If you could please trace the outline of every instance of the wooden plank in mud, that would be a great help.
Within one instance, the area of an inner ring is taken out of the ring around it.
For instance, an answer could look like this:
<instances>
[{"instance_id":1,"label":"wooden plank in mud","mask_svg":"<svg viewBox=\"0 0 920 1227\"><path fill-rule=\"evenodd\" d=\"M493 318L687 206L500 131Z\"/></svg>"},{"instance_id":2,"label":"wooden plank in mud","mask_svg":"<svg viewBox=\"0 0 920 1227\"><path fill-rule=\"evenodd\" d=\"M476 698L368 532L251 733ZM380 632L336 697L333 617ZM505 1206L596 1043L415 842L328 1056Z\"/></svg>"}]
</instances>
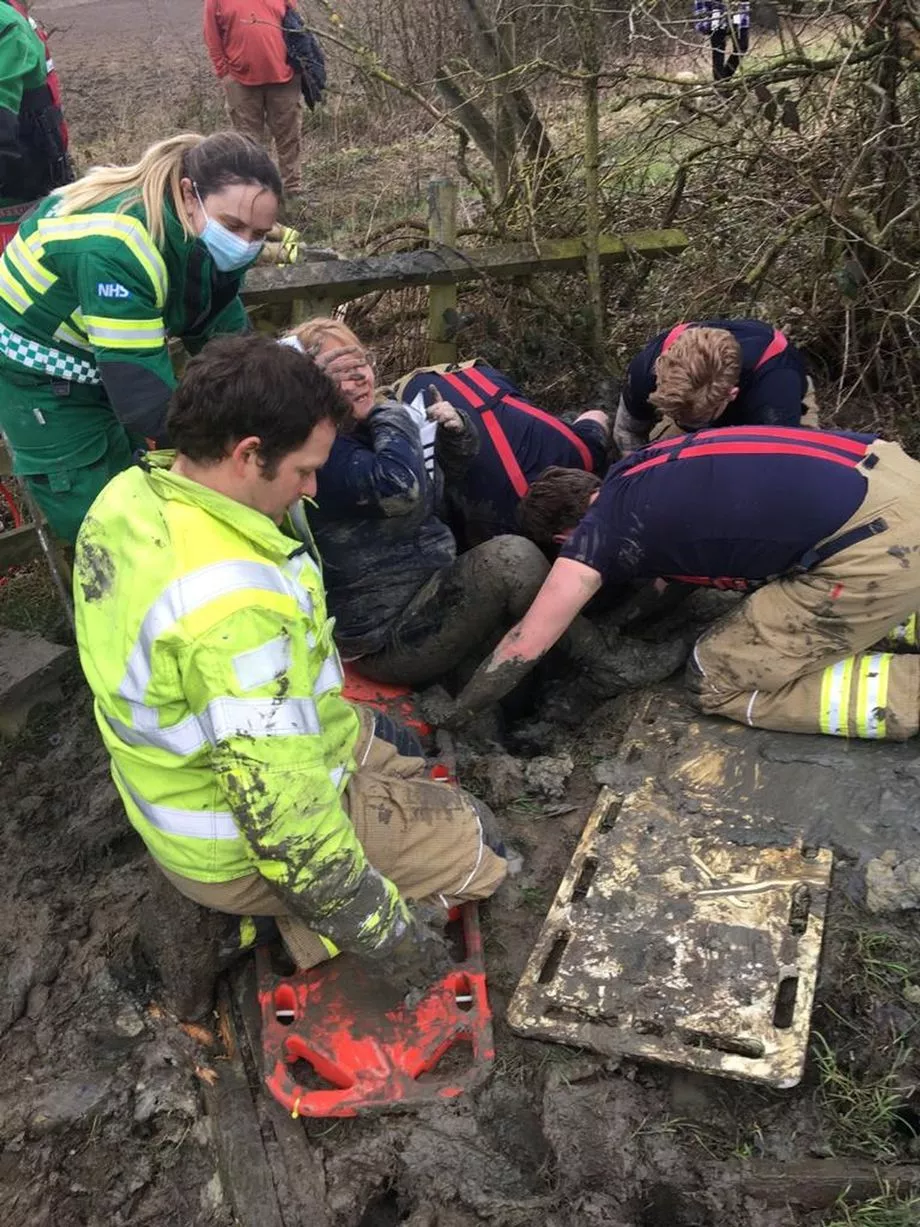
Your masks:
<instances>
[{"instance_id":1,"label":"wooden plank in mud","mask_svg":"<svg viewBox=\"0 0 920 1227\"><path fill-rule=\"evenodd\" d=\"M42 551L36 528L32 525L24 525L16 529L0 532L0 575L10 568L28 563L42 556Z\"/></svg>"},{"instance_id":2,"label":"wooden plank in mud","mask_svg":"<svg viewBox=\"0 0 920 1227\"><path fill-rule=\"evenodd\" d=\"M712 1188L736 1187L747 1197L773 1208L795 1207L802 1210L817 1211L828 1209L843 1195L851 1205L875 1196L883 1186L895 1194L903 1194L920 1189L920 1165L888 1165L850 1158L838 1159L809 1159L787 1162L756 1160L708 1165L702 1174L705 1187Z\"/></svg>"},{"instance_id":3,"label":"wooden plank in mud","mask_svg":"<svg viewBox=\"0 0 920 1227\"><path fill-rule=\"evenodd\" d=\"M227 1059L218 1063L219 1077L213 1085L203 1085L205 1106L212 1125L223 1189L232 1206L239 1227L288 1227L283 1218L249 1082L238 1044L234 1045ZM221 1004L224 1015L229 1016L229 993L224 987L221 991Z\"/></svg>"},{"instance_id":4,"label":"wooden plank in mud","mask_svg":"<svg viewBox=\"0 0 920 1227\"><path fill-rule=\"evenodd\" d=\"M249 960L233 975L234 1026L254 1090L256 1109L285 1227L328 1227L329 1220L326 1205L325 1176L321 1151L310 1143L302 1120L292 1118L267 1090L263 1081L261 1045L261 1025L254 964Z\"/></svg>"}]
</instances>

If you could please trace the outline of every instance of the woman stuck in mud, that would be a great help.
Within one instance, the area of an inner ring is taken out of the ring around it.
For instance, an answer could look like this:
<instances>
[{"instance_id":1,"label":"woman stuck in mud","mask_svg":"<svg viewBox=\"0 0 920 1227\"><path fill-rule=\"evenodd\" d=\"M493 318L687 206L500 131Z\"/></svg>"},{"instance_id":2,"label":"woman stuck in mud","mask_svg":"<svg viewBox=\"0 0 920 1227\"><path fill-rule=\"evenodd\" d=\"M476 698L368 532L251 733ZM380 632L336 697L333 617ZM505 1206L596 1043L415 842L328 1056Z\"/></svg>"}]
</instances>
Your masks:
<instances>
[{"instance_id":1,"label":"woman stuck in mud","mask_svg":"<svg viewBox=\"0 0 920 1227\"><path fill-rule=\"evenodd\" d=\"M438 515L446 477L462 472L477 450L477 433L466 413L437 398L422 413L376 392L373 359L350 328L335 319L316 319L304 324L281 342L306 350L339 385L352 408L355 430L336 439L328 462L318 474L318 494L307 516L323 560L329 609L336 619L336 640L343 656L357 671L376 681L419 686L436 681L469 658L476 664L503 632L523 616L549 572L549 563L535 543L513 534L500 535L458 556L454 536ZM595 695L603 697L667 675L679 661L667 667L640 642L620 641L612 648L589 622L578 618L560 644L564 653L576 664Z\"/></svg>"}]
</instances>

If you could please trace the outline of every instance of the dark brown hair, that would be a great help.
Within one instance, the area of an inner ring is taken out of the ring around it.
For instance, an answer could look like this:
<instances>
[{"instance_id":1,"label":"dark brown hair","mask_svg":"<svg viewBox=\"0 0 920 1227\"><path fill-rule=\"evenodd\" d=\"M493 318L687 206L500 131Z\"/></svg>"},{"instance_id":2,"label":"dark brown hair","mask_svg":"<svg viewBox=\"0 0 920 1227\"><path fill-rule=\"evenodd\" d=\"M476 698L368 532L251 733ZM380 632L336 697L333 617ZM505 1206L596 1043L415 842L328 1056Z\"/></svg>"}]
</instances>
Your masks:
<instances>
[{"instance_id":1,"label":"dark brown hair","mask_svg":"<svg viewBox=\"0 0 920 1227\"><path fill-rule=\"evenodd\" d=\"M543 471L530 487L518 506L517 516L522 532L541 546L551 546L556 535L576 526L588 510L591 497L600 487L601 481L595 474L559 466L551 466Z\"/></svg>"},{"instance_id":2,"label":"dark brown hair","mask_svg":"<svg viewBox=\"0 0 920 1227\"><path fill-rule=\"evenodd\" d=\"M266 479L274 478L280 459L303 445L315 427L322 421L329 421L338 429L350 420L350 408L333 381L306 355L260 334L221 337L211 341L188 364L171 402L166 423L171 444L193 461L206 463L221 461L241 439L256 435L261 441L258 453Z\"/></svg>"}]
</instances>

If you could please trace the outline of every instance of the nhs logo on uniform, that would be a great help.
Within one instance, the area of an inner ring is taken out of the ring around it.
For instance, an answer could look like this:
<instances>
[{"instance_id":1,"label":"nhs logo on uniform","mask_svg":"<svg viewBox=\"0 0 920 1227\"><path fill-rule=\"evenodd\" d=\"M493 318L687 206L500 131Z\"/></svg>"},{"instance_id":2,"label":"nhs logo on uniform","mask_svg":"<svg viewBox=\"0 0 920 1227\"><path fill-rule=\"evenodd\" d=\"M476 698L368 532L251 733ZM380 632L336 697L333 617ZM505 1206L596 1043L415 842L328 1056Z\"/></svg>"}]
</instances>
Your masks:
<instances>
[{"instance_id":1,"label":"nhs logo on uniform","mask_svg":"<svg viewBox=\"0 0 920 1227\"><path fill-rule=\"evenodd\" d=\"M109 282L105 283L97 283L97 294L101 297L109 299L126 299L130 297L130 293L125 287L118 283Z\"/></svg>"}]
</instances>

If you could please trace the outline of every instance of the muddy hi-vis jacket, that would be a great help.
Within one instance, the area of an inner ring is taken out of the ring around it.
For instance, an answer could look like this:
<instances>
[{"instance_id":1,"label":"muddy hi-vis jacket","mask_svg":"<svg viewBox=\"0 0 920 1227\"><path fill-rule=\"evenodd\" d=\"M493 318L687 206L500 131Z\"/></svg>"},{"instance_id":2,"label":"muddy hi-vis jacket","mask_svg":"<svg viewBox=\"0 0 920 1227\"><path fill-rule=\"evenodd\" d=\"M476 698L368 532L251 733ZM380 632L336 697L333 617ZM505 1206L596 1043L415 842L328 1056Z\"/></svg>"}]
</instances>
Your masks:
<instances>
[{"instance_id":1,"label":"muddy hi-vis jacket","mask_svg":"<svg viewBox=\"0 0 920 1227\"><path fill-rule=\"evenodd\" d=\"M168 202L165 208L165 241L159 250L147 230L144 205L126 192L80 213L56 216L59 199L52 193L23 222L0 260L0 362L83 383L101 383L118 418L128 427L151 438L161 437L167 401L176 383L166 345L168 336L181 337L188 351L195 354L213 334L243 332L248 322L238 293L243 272L219 273L203 243L186 235ZM51 347L57 355L51 370L42 351Z\"/></svg>"},{"instance_id":2,"label":"muddy hi-vis jacket","mask_svg":"<svg viewBox=\"0 0 920 1227\"><path fill-rule=\"evenodd\" d=\"M172 453L157 453L109 482L84 521L77 544L74 588L81 663L94 694L97 720L112 760L113 777L131 821L158 862L180 875L206 882L223 882L258 871L281 893L290 910L339 947L364 953L384 950L404 933L408 915L396 887L369 865L340 799L352 772L359 721L354 708L341 697L342 674L326 612L322 577L310 546L248 507L169 471Z\"/></svg>"}]
</instances>

